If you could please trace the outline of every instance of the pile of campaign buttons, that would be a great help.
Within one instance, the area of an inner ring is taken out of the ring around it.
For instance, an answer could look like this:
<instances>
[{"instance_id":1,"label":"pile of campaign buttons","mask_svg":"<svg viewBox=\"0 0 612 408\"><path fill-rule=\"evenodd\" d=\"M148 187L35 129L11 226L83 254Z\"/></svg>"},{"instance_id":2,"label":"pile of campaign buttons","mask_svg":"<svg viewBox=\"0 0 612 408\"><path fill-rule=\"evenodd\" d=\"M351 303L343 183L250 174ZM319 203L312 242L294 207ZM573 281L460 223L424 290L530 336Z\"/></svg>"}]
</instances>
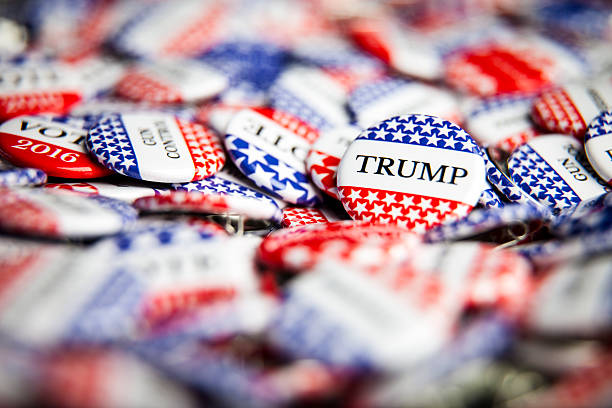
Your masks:
<instances>
[{"instance_id":1,"label":"pile of campaign buttons","mask_svg":"<svg viewBox=\"0 0 612 408\"><path fill-rule=\"evenodd\" d=\"M437 408L450 407L552 407L583 408L611 406L612 255L612 5L593 0L464 1L287 0L203 2L199 0L28 0L0 5L0 107L0 406L84 408L234 406L245 407L336 406Z\"/></svg>"}]
</instances>

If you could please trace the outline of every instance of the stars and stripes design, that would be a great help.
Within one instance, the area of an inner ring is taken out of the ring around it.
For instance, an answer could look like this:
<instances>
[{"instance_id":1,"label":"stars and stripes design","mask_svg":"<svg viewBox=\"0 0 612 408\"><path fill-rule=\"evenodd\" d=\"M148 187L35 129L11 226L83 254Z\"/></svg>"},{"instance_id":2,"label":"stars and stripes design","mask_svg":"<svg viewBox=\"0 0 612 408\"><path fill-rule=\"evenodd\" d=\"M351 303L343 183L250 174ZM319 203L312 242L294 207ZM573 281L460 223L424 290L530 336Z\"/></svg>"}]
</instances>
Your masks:
<instances>
[{"instance_id":1,"label":"stars and stripes design","mask_svg":"<svg viewBox=\"0 0 612 408\"><path fill-rule=\"evenodd\" d=\"M172 184L172 188L180 191L197 192L207 194L230 195L251 198L276 204L274 200L262 193L244 185L239 184L229 180L224 179L216 175L211 176L211 177L204 179L181 184Z\"/></svg>"},{"instance_id":2,"label":"stars and stripes design","mask_svg":"<svg viewBox=\"0 0 612 408\"><path fill-rule=\"evenodd\" d=\"M485 208L500 208L504 206L504 204L500 198L497 194L494 189L490 188L486 188L479 199L478 204Z\"/></svg>"},{"instance_id":3,"label":"stars and stripes design","mask_svg":"<svg viewBox=\"0 0 612 408\"><path fill-rule=\"evenodd\" d=\"M182 97L179 91L175 89L169 84L165 84L146 72L139 69L131 69L118 83L115 90L117 94L126 98L137 101L146 101L156 103L182 103Z\"/></svg>"},{"instance_id":4,"label":"stars and stripes design","mask_svg":"<svg viewBox=\"0 0 612 408\"><path fill-rule=\"evenodd\" d=\"M75 91L70 91L42 91L22 92L0 95L0 119L9 119L20 115L37 114L43 112L52 112L62 114L66 112L74 105L82 99L82 95Z\"/></svg>"},{"instance_id":5,"label":"stars and stripes design","mask_svg":"<svg viewBox=\"0 0 612 408\"><path fill-rule=\"evenodd\" d=\"M210 177L222 168L226 159L221 140L217 134L203 125L178 118L175 118L176 122L179 128L180 132L186 143L195 167L195 171L194 180Z\"/></svg>"},{"instance_id":6,"label":"stars and stripes design","mask_svg":"<svg viewBox=\"0 0 612 408\"><path fill-rule=\"evenodd\" d=\"M231 158L243 174L260 188L274 196L293 204L308 206L314 206L321 203L321 198L315 188L309 181L306 174L294 169L287 164L241 138L233 135L226 135L226 145Z\"/></svg>"},{"instance_id":7,"label":"stars and stripes design","mask_svg":"<svg viewBox=\"0 0 612 408\"><path fill-rule=\"evenodd\" d=\"M126 176L139 179L141 178L136 155L120 114L111 114L102 117L90 130L86 139L86 144L89 151L95 155L99 162L108 168Z\"/></svg>"},{"instance_id":8,"label":"stars and stripes design","mask_svg":"<svg viewBox=\"0 0 612 408\"><path fill-rule=\"evenodd\" d=\"M287 112L301 119L317 129L322 130L332 128L338 124L334 118L326 117L325 112L318 110L319 106L312 106L294 92L286 87L281 83L276 83L269 89L269 95L270 105L276 110Z\"/></svg>"},{"instance_id":9,"label":"stars and stripes design","mask_svg":"<svg viewBox=\"0 0 612 408\"><path fill-rule=\"evenodd\" d=\"M587 124L580 113L579 109L564 88L559 88L544 92L534 101L532 109L532 117L537 124L548 131L556 133L569 134L578 137L582 137L586 130Z\"/></svg>"},{"instance_id":10,"label":"stars and stripes design","mask_svg":"<svg viewBox=\"0 0 612 408\"><path fill-rule=\"evenodd\" d=\"M324 223L328 223L330 222L322 211L316 208L308 208L288 206L282 212L282 218L281 225L286 228L290 227L294 227L312 224Z\"/></svg>"},{"instance_id":11,"label":"stars and stripes design","mask_svg":"<svg viewBox=\"0 0 612 408\"><path fill-rule=\"evenodd\" d=\"M518 148L510 157L508 161L508 168L514 183L541 203L557 210L572 207L580 203L581 199L578 195L558 173L530 146L527 144Z\"/></svg>"},{"instance_id":12,"label":"stars and stripes design","mask_svg":"<svg viewBox=\"0 0 612 408\"><path fill-rule=\"evenodd\" d=\"M370 188L350 187L339 187L339 195L343 198L345 208L352 219L384 223L393 223L405 227L414 232L423 233L427 230L447 220L461 218L467 215L473 207L457 201L419 195Z\"/></svg>"},{"instance_id":13,"label":"stars and stripes design","mask_svg":"<svg viewBox=\"0 0 612 408\"><path fill-rule=\"evenodd\" d=\"M34 235L52 237L58 237L62 236L61 226L58 217L48 208L38 205L27 196L21 196L17 191L6 188L0 188L0 228L5 231L24 233L30 235Z\"/></svg>"},{"instance_id":14,"label":"stars and stripes design","mask_svg":"<svg viewBox=\"0 0 612 408\"><path fill-rule=\"evenodd\" d=\"M312 149L309 153L306 160L306 166L312 181L315 185L325 193L334 198L338 199L338 195L336 183L336 172L341 159L337 157L328 154L319 150Z\"/></svg>"},{"instance_id":15,"label":"stars and stripes design","mask_svg":"<svg viewBox=\"0 0 612 408\"><path fill-rule=\"evenodd\" d=\"M394 92L410 84L411 81L396 79L383 79L377 81L365 84L355 89L349 96L348 105L351 111L357 114L378 101L387 97Z\"/></svg>"}]
</instances>

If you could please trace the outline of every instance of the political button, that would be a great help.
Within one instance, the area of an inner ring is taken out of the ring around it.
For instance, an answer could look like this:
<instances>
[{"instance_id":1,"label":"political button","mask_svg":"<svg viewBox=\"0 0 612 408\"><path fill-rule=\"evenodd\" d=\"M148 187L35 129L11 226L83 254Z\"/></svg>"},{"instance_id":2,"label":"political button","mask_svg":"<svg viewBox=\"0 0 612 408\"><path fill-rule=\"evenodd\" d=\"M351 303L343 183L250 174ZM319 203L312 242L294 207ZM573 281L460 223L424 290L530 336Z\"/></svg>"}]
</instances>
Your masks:
<instances>
[{"instance_id":1,"label":"political button","mask_svg":"<svg viewBox=\"0 0 612 408\"><path fill-rule=\"evenodd\" d=\"M201 179L211 176L225 164L225 155L217 135L202 125L184 120L169 114L159 113L104 114L89 131L86 142L91 153L107 168L126 176L154 182L177 183Z\"/></svg>"},{"instance_id":2,"label":"political button","mask_svg":"<svg viewBox=\"0 0 612 408\"><path fill-rule=\"evenodd\" d=\"M67 66L57 63L50 62L40 59L33 59L21 62L0 64L0 119L4 120L21 115L44 113L53 113L62 114L81 100L83 96L74 72Z\"/></svg>"},{"instance_id":3,"label":"political button","mask_svg":"<svg viewBox=\"0 0 612 408\"><path fill-rule=\"evenodd\" d=\"M47 189L14 189L2 188L0 195L0 230L27 235L57 238L93 238L118 233L133 223L137 216L136 210L128 204L107 197L95 196L86 196L72 192Z\"/></svg>"},{"instance_id":4,"label":"political button","mask_svg":"<svg viewBox=\"0 0 612 408\"><path fill-rule=\"evenodd\" d=\"M504 203L499 196L495 190L487 180L485 188L482 193L478 201L478 205L484 208L500 208L504 207Z\"/></svg>"},{"instance_id":5,"label":"political button","mask_svg":"<svg viewBox=\"0 0 612 408\"><path fill-rule=\"evenodd\" d=\"M475 140L485 147L489 146L510 152L520 145L532 139L540 133L532 122L530 117L532 104L534 99L532 95L507 95L503 96L492 97L481 100L466 114L465 126Z\"/></svg>"},{"instance_id":6,"label":"political button","mask_svg":"<svg viewBox=\"0 0 612 408\"><path fill-rule=\"evenodd\" d=\"M257 252L257 259L263 265L274 270L300 271L310 268L323 261L331 259L340 260L352 258L358 264L367 265L379 263L384 257L373 257L389 250L395 243L407 249L413 249L422 242L417 235L403 228L393 224L377 224L361 221L337 221L324 223L314 223L302 226L281 229L271 233L264 238ZM372 250L372 246L359 255L358 251L362 246L369 244L377 246L377 250ZM406 252L400 252L395 255L402 257Z\"/></svg>"},{"instance_id":7,"label":"political button","mask_svg":"<svg viewBox=\"0 0 612 408\"><path fill-rule=\"evenodd\" d=\"M511 203L518 203L544 208L546 208L514 182L509 174L507 162L508 154L507 152L498 148L490 147L483 150L483 156L485 160L485 166L487 177L487 181Z\"/></svg>"},{"instance_id":8,"label":"political button","mask_svg":"<svg viewBox=\"0 0 612 408\"><path fill-rule=\"evenodd\" d=\"M449 92L421 82L387 78L364 84L353 91L350 95L348 101L348 106L354 114L358 123L361 127L366 128L393 116L407 114L424 114L438 116L455 123L461 123L462 116L456 98Z\"/></svg>"},{"instance_id":9,"label":"political button","mask_svg":"<svg viewBox=\"0 0 612 408\"><path fill-rule=\"evenodd\" d=\"M339 165L337 179L339 197L349 215L354 219L385 223L394 222L413 231L422 232L440 223L465 216L477 203L484 189L485 167L480 148L466 132L458 126L438 117L423 115L404 115L386 120L364 131L349 147Z\"/></svg>"},{"instance_id":10,"label":"political button","mask_svg":"<svg viewBox=\"0 0 612 408\"><path fill-rule=\"evenodd\" d=\"M272 108L292 114L319 130L323 130L349 124L350 118L344 107L347 95L345 90L322 70L308 67L294 66L284 71L271 87L269 91L269 102Z\"/></svg>"},{"instance_id":11,"label":"political button","mask_svg":"<svg viewBox=\"0 0 612 408\"><path fill-rule=\"evenodd\" d=\"M321 132L319 139L313 144L306 158L306 167L312 181L321 190L332 197L337 198L336 174L337 168L344 153L352 141L359 135L362 130L359 126L348 125Z\"/></svg>"},{"instance_id":12,"label":"political button","mask_svg":"<svg viewBox=\"0 0 612 408\"><path fill-rule=\"evenodd\" d=\"M600 178L612 186L612 110L607 110L598 115L589 125L585 137L585 152L591 165Z\"/></svg>"},{"instance_id":13,"label":"political button","mask_svg":"<svg viewBox=\"0 0 612 408\"><path fill-rule=\"evenodd\" d=\"M226 194L179 191L168 191L158 195L147 197L141 197L134 202L134 206L141 210L153 212L186 212L216 214L234 214L243 216L247 218L256 219L272 220L276 222L280 221L281 217L280 208L271 200L264 201L260 199L237 194Z\"/></svg>"},{"instance_id":14,"label":"political button","mask_svg":"<svg viewBox=\"0 0 612 408\"><path fill-rule=\"evenodd\" d=\"M227 87L228 81L226 77L208 65L198 61L182 59L157 60L153 63L141 63L129 69L116 86L116 93L125 98L137 101L145 101L155 103L187 103L201 101L215 96Z\"/></svg>"},{"instance_id":15,"label":"political button","mask_svg":"<svg viewBox=\"0 0 612 408\"><path fill-rule=\"evenodd\" d=\"M334 209L321 206L316 208L308 208L292 206L287 206L282 211L282 217L281 226L288 228L312 224L336 222L342 220L346 220L346 217L342 218L342 214L337 214Z\"/></svg>"},{"instance_id":16,"label":"political button","mask_svg":"<svg viewBox=\"0 0 612 408\"><path fill-rule=\"evenodd\" d=\"M612 194L610 192L594 198L581 202L580 205L564 210L551 221L550 226L551 232L557 236L564 238L578 237L583 234L589 234L597 232L606 232L612 228Z\"/></svg>"},{"instance_id":17,"label":"political button","mask_svg":"<svg viewBox=\"0 0 612 408\"><path fill-rule=\"evenodd\" d=\"M582 76L586 71L586 65L581 58L559 44L539 36L523 36L523 37L476 45L458 52L447 59L446 64L446 81L452 86L461 91L481 96L489 96L514 93L537 92L558 82Z\"/></svg>"},{"instance_id":18,"label":"political button","mask_svg":"<svg viewBox=\"0 0 612 408\"><path fill-rule=\"evenodd\" d=\"M47 176L45 172L39 169L33 168L23 168L14 166L0 158L0 187L21 187L34 186L44 184L47 180Z\"/></svg>"},{"instance_id":19,"label":"political button","mask_svg":"<svg viewBox=\"0 0 612 408\"><path fill-rule=\"evenodd\" d=\"M541 203L557 212L563 209L578 205L581 201L596 197L606 192L606 187L592 171L583 153L581 143L571 136L561 135L545 135L534 139L516 149L510 156L508 160L508 169L514 183Z\"/></svg>"},{"instance_id":20,"label":"political button","mask_svg":"<svg viewBox=\"0 0 612 408\"><path fill-rule=\"evenodd\" d=\"M363 18L352 21L348 26L348 32L350 36L361 48L375 56L396 70L404 74L426 80L437 80L443 75L442 61L440 56L430 41L417 33L409 31L389 19L379 20Z\"/></svg>"},{"instance_id":21,"label":"political button","mask_svg":"<svg viewBox=\"0 0 612 408\"><path fill-rule=\"evenodd\" d=\"M131 203L138 198L158 194L167 189L167 187L152 186L148 186L144 184L138 184L132 183L128 180L114 181L71 182L55 183L48 183L43 186L47 188L75 191L79 193L91 195L100 195Z\"/></svg>"},{"instance_id":22,"label":"political button","mask_svg":"<svg viewBox=\"0 0 612 408\"><path fill-rule=\"evenodd\" d=\"M304 162L313 143L319 136L317 131L297 118L286 113L267 108L244 109L233 117L227 127L225 138L225 144L230 156L235 164L246 177L265 191L290 203L307 206L313 206L320 203L321 199L315 186L310 183Z\"/></svg>"},{"instance_id":23,"label":"political button","mask_svg":"<svg viewBox=\"0 0 612 408\"><path fill-rule=\"evenodd\" d=\"M11 163L18 166L39 168L49 176L81 179L102 177L112 173L111 171L102 166L88 154L85 147L86 131L79 127L75 127L55 120L55 117L32 116L22 116L12 119L0 125L0 153Z\"/></svg>"},{"instance_id":24,"label":"political button","mask_svg":"<svg viewBox=\"0 0 612 408\"><path fill-rule=\"evenodd\" d=\"M569 134L582 139L590 122L598 116L603 111L611 110L612 104L612 75L606 74L589 81L571 83L542 93L533 103L532 116L535 122L548 131L556 133Z\"/></svg>"}]
</instances>

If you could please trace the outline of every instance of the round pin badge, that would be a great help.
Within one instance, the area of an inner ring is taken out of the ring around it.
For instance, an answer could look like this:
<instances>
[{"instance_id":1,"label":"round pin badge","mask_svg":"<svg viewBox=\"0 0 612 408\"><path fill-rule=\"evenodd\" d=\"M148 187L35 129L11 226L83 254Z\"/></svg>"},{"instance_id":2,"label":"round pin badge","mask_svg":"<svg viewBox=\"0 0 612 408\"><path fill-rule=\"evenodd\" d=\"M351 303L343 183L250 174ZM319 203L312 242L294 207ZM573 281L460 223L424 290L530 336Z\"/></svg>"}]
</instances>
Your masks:
<instances>
[{"instance_id":1,"label":"round pin badge","mask_svg":"<svg viewBox=\"0 0 612 408\"><path fill-rule=\"evenodd\" d=\"M510 152L520 145L532 139L540 134L531 120L530 115L534 97L530 95L523 95L519 95L491 97L477 102L466 116L465 127L470 133L482 146L498 148Z\"/></svg>"},{"instance_id":2,"label":"round pin badge","mask_svg":"<svg viewBox=\"0 0 612 408\"><path fill-rule=\"evenodd\" d=\"M0 186L5 187L23 187L34 186L43 184L47 181L47 177L46 173L39 169L33 168L23 168L14 166L0 159Z\"/></svg>"},{"instance_id":3,"label":"round pin badge","mask_svg":"<svg viewBox=\"0 0 612 408\"><path fill-rule=\"evenodd\" d=\"M345 89L331 77L322 70L315 68L297 66L288 69L283 72L271 87L269 91L270 104L272 108L292 114L319 130L323 130L349 124L350 118L344 107L347 95Z\"/></svg>"},{"instance_id":4,"label":"round pin badge","mask_svg":"<svg viewBox=\"0 0 612 408\"><path fill-rule=\"evenodd\" d=\"M280 222L281 216L280 208L271 200L264 200L237 194L226 194L178 191L169 191L155 196L145 197L139 198L134 202L134 206L141 210L152 212L186 212L216 214L234 214L243 216L247 218L256 219L271 220L275 222Z\"/></svg>"},{"instance_id":5,"label":"round pin badge","mask_svg":"<svg viewBox=\"0 0 612 408\"><path fill-rule=\"evenodd\" d=\"M417 114L394 117L366 130L349 146L340 163L337 176L338 194L347 212L353 219L384 223L393 222L418 232L422 232L440 223L465 216L477 203L484 189L485 167L480 148L466 132L458 126L438 117Z\"/></svg>"},{"instance_id":6,"label":"round pin badge","mask_svg":"<svg viewBox=\"0 0 612 408\"><path fill-rule=\"evenodd\" d=\"M321 223L329 223L349 219L346 215L343 217L342 213L344 212L341 207L338 212L335 208L322 206L315 208L308 208L292 206L287 206L282 211L282 218L281 225L286 228L296 227L305 225Z\"/></svg>"},{"instance_id":7,"label":"round pin badge","mask_svg":"<svg viewBox=\"0 0 612 408\"><path fill-rule=\"evenodd\" d=\"M245 176L265 191L290 203L313 207L321 202L321 198L315 186L310 183L304 161L312 145L319 135L316 130L290 114L266 108L244 109L236 114L227 126L225 144L232 160Z\"/></svg>"},{"instance_id":8,"label":"round pin badge","mask_svg":"<svg viewBox=\"0 0 612 408\"><path fill-rule=\"evenodd\" d=\"M568 134L582 139L590 122L602 112L608 110L612 103L612 76L608 74L589 81L580 83L571 83L542 93L533 103L532 116L536 123L550 132Z\"/></svg>"},{"instance_id":9,"label":"round pin badge","mask_svg":"<svg viewBox=\"0 0 612 408\"><path fill-rule=\"evenodd\" d=\"M478 205L484 208L500 208L504 207L504 203L499 196L495 190L487 180L485 188L482 193L478 201Z\"/></svg>"},{"instance_id":10,"label":"round pin badge","mask_svg":"<svg viewBox=\"0 0 612 408\"><path fill-rule=\"evenodd\" d=\"M342 156L350 144L363 130L359 127L350 125L332 129L322 132L319 138L312 146L306 158L306 167L312 181L317 187L327 194L337 199L336 172Z\"/></svg>"},{"instance_id":11,"label":"round pin badge","mask_svg":"<svg viewBox=\"0 0 612 408\"><path fill-rule=\"evenodd\" d=\"M86 131L81 128L54 120L56 117L30 116L19 116L0 125L0 154L13 164L18 166L39 168L49 176L81 179L102 177L113 173L99 164L95 159L88 154L85 147Z\"/></svg>"},{"instance_id":12,"label":"round pin badge","mask_svg":"<svg viewBox=\"0 0 612 408\"><path fill-rule=\"evenodd\" d=\"M510 156L508 160L508 169L514 183L542 204L558 212L563 209L576 206L582 201L596 197L606 192L606 187L593 172L584 155L581 143L571 136L563 135L545 135L537 138L517 148Z\"/></svg>"},{"instance_id":13,"label":"round pin badge","mask_svg":"<svg viewBox=\"0 0 612 408\"><path fill-rule=\"evenodd\" d=\"M583 60L561 45L542 37L534 36L524 36L522 37L476 45L458 52L449 57L445 63L446 71L445 76L448 83L456 89L480 96L489 96L516 93L531 92L538 92L557 82L579 77L586 72L586 65Z\"/></svg>"},{"instance_id":14,"label":"round pin badge","mask_svg":"<svg viewBox=\"0 0 612 408\"><path fill-rule=\"evenodd\" d=\"M585 152L591 165L600 178L612 186L612 110L608 110L599 114L589 125L585 137Z\"/></svg>"},{"instance_id":15,"label":"round pin badge","mask_svg":"<svg viewBox=\"0 0 612 408\"><path fill-rule=\"evenodd\" d=\"M389 78L387 78L364 84L357 88L349 95L348 106L355 116L359 126L366 128L393 116L405 114L423 114L439 116L451 122L460 123L462 118L458 102L450 92L420 82Z\"/></svg>"},{"instance_id":16,"label":"round pin badge","mask_svg":"<svg viewBox=\"0 0 612 408\"><path fill-rule=\"evenodd\" d=\"M74 192L45 189L14 189L2 188L0 195L0 230L27 235L57 238L93 238L117 233L123 230L134 222L137 216L137 211L126 203L106 197L82 195Z\"/></svg>"},{"instance_id":17,"label":"round pin badge","mask_svg":"<svg viewBox=\"0 0 612 408\"><path fill-rule=\"evenodd\" d=\"M142 63L130 69L121 79L116 86L116 93L128 99L156 103L187 103L201 101L213 97L225 89L228 84L227 78L219 72L204 63L192 60L171 59L169 60L160 60L149 64Z\"/></svg>"},{"instance_id":18,"label":"round pin badge","mask_svg":"<svg viewBox=\"0 0 612 408\"><path fill-rule=\"evenodd\" d=\"M91 127L87 136L86 143L91 153L107 168L123 175L137 179L156 182L179 183L206 178L217 172L225 164L225 155L217 135L202 125L184 120L169 114L157 113L104 114L96 124Z\"/></svg>"},{"instance_id":19,"label":"round pin badge","mask_svg":"<svg viewBox=\"0 0 612 408\"><path fill-rule=\"evenodd\" d=\"M73 191L84 194L93 195L100 195L131 203L137 198L159 194L168 188L152 187L144 185L139 185L126 181L122 182L100 181L95 182L79 182L51 183L45 184L44 187L48 188Z\"/></svg>"}]
</instances>

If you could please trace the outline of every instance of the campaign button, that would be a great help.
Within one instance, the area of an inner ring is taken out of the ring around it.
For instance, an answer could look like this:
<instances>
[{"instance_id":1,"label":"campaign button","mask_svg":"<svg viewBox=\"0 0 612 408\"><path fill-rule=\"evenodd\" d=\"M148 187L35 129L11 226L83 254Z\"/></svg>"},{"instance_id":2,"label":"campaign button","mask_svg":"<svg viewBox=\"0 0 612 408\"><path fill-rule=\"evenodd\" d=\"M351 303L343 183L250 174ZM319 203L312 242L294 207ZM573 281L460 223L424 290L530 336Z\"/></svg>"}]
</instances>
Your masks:
<instances>
[{"instance_id":1,"label":"campaign button","mask_svg":"<svg viewBox=\"0 0 612 408\"><path fill-rule=\"evenodd\" d=\"M231 158L242 173L259 187L274 196L293 204L312 206L319 204L322 200L315 186L310 183L305 163L306 157L313 143L319 136L318 132L305 123L290 114L266 108L244 109L233 117L227 127L225 138L225 144Z\"/></svg>"},{"instance_id":2,"label":"campaign button","mask_svg":"<svg viewBox=\"0 0 612 408\"><path fill-rule=\"evenodd\" d=\"M321 206L316 208L308 208L292 206L288 206L282 210L282 218L281 225L286 228L294 227L312 224L336 222L336 221L347 220L346 213L344 217L340 214L336 212L334 208ZM340 207L340 212L345 212L341 209Z\"/></svg>"},{"instance_id":3,"label":"campaign button","mask_svg":"<svg viewBox=\"0 0 612 408\"><path fill-rule=\"evenodd\" d=\"M102 166L88 154L85 147L86 131L80 128L56 121L51 118L39 116L21 116L12 119L0 125L0 153L13 164L18 166L39 168L50 176L81 179L102 177L112 173L111 171Z\"/></svg>"},{"instance_id":4,"label":"campaign button","mask_svg":"<svg viewBox=\"0 0 612 408\"><path fill-rule=\"evenodd\" d=\"M134 206L139 209L152 212L194 212L212 214L232 214L241 215L247 218L256 219L272 220L279 223L281 216L281 212L277 205L271 200L265 201L257 198L236 194L205 193L194 191L192 192L178 191L168 191L158 195L147 197L141 197L134 202Z\"/></svg>"},{"instance_id":5,"label":"campaign button","mask_svg":"<svg viewBox=\"0 0 612 408\"><path fill-rule=\"evenodd\" d=\"M63 114L82 99L83 93L75 79L76 75L66 66L41 60L27 60L20 63L5 63L1 65L0 84L0 119L4 120L23 115L43 113L52 113Z\"/></svg>"},{"instance_id":6,"label":"campaign button","mask_svg":"<svg viewBox=\"0 0 612 408\"><path fill-rule=\"evenodd\" d=\"M177 183L201 179L211 176L225 164L225 155L217 135L202 125L184 120L169 114L159 113L104 114L89 131L86 141L89 150L106 167L125 176L154 182Z\"/></svg>"},{"instance_id":7,"label":"campaign button","mask_svg":"<svg viewBox=\"0 0 612 408\"><path fill-rule=\"evenodd\" d=\"M494 189L490 184L491 183L486 182L486 185L478 201L478 205L484 208L500 208L504 207L504 203Z\"/></svg>"},{"instance_id":8,"label":"campaign button","mask_svg":"<svg viewBox=\"0 0 612 408\"><path fill-rule=\"evenodd\" d=\"M72 192L47 189L16 189L2 188L0 192L0 230L27 235L57 238L93 238L118 233L136 221L137 211L126 203L106 197L96 196L86 196Z\"/></svg>"},{"instance_id":9,"label":"campaign button","mask_svg":"<svg viewBox=\"0 0 612 408\"><path fill-rule=\"evenodd\" d=\"M475 104L466 116L465 127L470 133L481 145L486 147L490 146L510 152L520 145L532 139L540 134L532 122L530 117L534 96L520 94L518 95L493 97L482 100Z\"/></svg>"},{"instance_id":10,"label":"campaign button","mask_svg":"<svg viewBox=\"0 0 612 408\"><path fill-rule=\"evenodd\" d=\"M349 116L344 107L347 92L332 78L320 69L296 66L288 69L282 73L269 90L270 105L275 109L289 113L299 118L319 130L327 129L348 124L350 120Z\"/></svg>"},{"instance_id":11,"label":"campaign button","mask_svg":"<svg viewBox=\"0 0 612 408\"><path fill-rule=\"evenodd\" d=\"M532 117L537 124L551 132L573 135L581 140L584 135L590 122L594 119L603 111L609 110L612 105L612 76L608 74L583 83L572 83L544 92L533 102Z\"/></svg>"},{"instance_id":12,"label":"campaign button","mask_svg":"<svg viewBox=\"0 0 612 408\"><path fill-rule=\"evenodd\" d=\"M47 181L47 177L46 173L39 169L33 168L23 168L14 166L0 158L0 186L5 187L21 187L34 186L43 184Z\"/></svg>"},{"instance_id":13,"label":"campaign button","mask_svg":"<svg viewBox=\"0 0 612 408\"><path fill-rule=\"evenodd\" d=\"M143 184L139 184L131 183L127 180L122 182L108 181L82 182L46 183L43 187L48 188L74 191L79 193L91 195L100 195L131 203L138 198L158 194L162 192L165 188L150 187Z\"/></svg>"},{"instance_id":14,"label":"campaign button","mask_svg":"<svg viewBox=\"0 0 612 408\"><path fill-rule=\"evenodd\" d=\"M585 73L586 67L583 61L566 48L552 41L536 36L524 36L520 38L515 38L481 44L468 48L449 57L446 63L446 81L452 86L459 90L480 96L489 96L522 92L538 92L557 82L579 77Z\"/></svg>"},{"instance_id":15,"label":"campaign button","mask_svg":"<svg viewBox=\"0 0 612 408\"><path fill-rule=\"evenodd\" d=\"M357 122L361 127L366 128L393 116L407 114L424 114L438 116L455 123L461 123L462 116L456 98L449 92L421 82L387 78L364 84L356 89L349 95L348 106L355 115Z\"/></svg>"},{"instance_id":16,"label":"campaign button","mask_svg":"<svg viewBox=\"0 0 612 408\"><path fill-rule=\"evenodd\" d=\"M480 148L466 132L458 126L438 117L417 114L393 117L366 130L349 146L340 163L337 176L338 194L347 212L353 219L384 223L397 223L413 231L422 232L444 221L463 217L475 206L484 189L485 167Z\"/></svg>"},{"instance_id":17,"label":"campaign button","mask_svg":"<svg viewBox=\"0 0 612 408\"><path fill-rule=\"evenodd\" d=\"M595 171L603 180L612 186L612 110L607 110L596 117L589 125L585 137L585 150L588 160Z\"/></svg>"},{"instance_id":18,"label":"campaign button","mask_svg":"<svg viewBox=\"0 0 612 408\"><path fill-rule=\"evenodd\" d=\"M320 189L327 194L337 199L336 172L342 156L352 141L359 135L362 130L360 127L349 125L332 129L322 132L319 138L312 146L306 158L306 167L313 183Z\"/></svg>"},{"instance_id":19,"label":"campaign button","mask_svg":"<svg viewBox=\"0 0 612 408\"><path fill-rule=\"evenodd\" d=\"M583 153L581 143L571 136L563 135L545 135L534 139L516 149L508 159L508 169L514 183L541 203L557 212L563 209L578 205L581 201L596 197L606 192L606 187L592 171Z\"/></svg>"},{"instance_id":20,"label":"campaign button","mask_svg":"<svg viewBox=\"0 0 612 408\"><path fill-rule=\"evenodd\" d=\"M142 63L130 69L121 79L116 86L117 94L126 98L137 101L146 101L154 103L186 103L200 101L215 96L228 86L228 81L226 77L204 63L191 60L169 59L146 64Z\"/></svg>"}]
</instances>

